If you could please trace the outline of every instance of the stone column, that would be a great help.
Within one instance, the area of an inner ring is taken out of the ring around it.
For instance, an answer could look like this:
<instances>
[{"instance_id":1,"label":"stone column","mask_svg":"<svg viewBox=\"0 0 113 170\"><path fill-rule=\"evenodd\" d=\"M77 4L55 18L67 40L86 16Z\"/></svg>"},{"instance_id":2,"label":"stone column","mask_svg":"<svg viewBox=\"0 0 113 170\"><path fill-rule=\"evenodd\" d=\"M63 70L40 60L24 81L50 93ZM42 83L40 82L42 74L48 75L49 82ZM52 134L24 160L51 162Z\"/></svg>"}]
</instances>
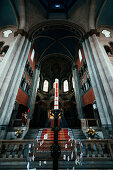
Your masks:
<instances>
[{"instance_id":1,"label":"stone column","mask_svg":"<svg viewBox=\"0 0 113 170\"><path fill-rule=\"evenodd\" d=\"M72 75L73 73L74 85L75 97L77 105L77 108L79 119L83 119L84 117L82 106L81 92L79 78L78 73L77 66L73 66Z\"/></svg>"},{"instance_id":2,"label":"stone column","mask_svg":"<svg viewBox=\"0 0 113 170\"><path fill-rule=\"evenodd\" d=\"M14 103L16 99L17 94L21 80L22 76L25 66L28 56L31 45L31 44L27 38L27 35L24 30L18 30L15 35L16 36L17 36L13 44L8 51L8 52L5 57L1 67L0 78L0 94L1 92L0 99L0 125L8 125L10 120L11 114L13 109Z\"/></svg>"},{"instance_id":3,"label":"stone column","mask_svg":"<svg viewBox=\"0 0 113 170\"><path fill-rule=\"evenodd\" d=\"M94 92L98 109L102 125L102 126L105 130L107 128L110 130L113 124L113 84L113 69L106 53L104 49L99 42L95 32L92 33L94 34L89 34L89 35L85 40L83 43L83 47L87 63L89 72L90 74L92 85ZM107 138L108 136L109 135L104 133ZM103 132L105 132L104 129Z\"/></svg>"},{"instance_id":4,"label":"stone column","mask_svg":"<svg viewBox=\"0 0 113 170\"><path fill-rule=\"evenodd\" d=\"M30 108L30 115L31 117L34 111L35 103L35 102L37 94L37 85L39 78L40 74L40 70L36 64L35 68L34 77L33 75L34 79L33 77L32 91L30 97L29 102L28 106L29 105L28 107Z\"/></svg>"}]
</instances>

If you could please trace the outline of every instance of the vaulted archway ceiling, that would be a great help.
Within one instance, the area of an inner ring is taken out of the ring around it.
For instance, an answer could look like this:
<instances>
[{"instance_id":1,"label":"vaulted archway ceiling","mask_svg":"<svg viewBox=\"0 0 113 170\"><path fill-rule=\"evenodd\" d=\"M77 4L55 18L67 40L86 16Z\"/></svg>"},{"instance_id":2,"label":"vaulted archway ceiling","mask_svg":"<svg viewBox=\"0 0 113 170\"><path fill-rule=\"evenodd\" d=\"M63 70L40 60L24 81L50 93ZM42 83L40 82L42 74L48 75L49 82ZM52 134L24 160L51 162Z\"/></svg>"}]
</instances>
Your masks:
<instances>
[{"instance_id":1,"label":"vaulted archway ceiling","mask_svg":"<svg viewBox=\"0 0 113 170\"><path fill-rule=\"evenodd\" d=\"M35 43L37 51L38 59L39 61L43 59L45 55L46 56L51 54L55 55L54 54L60 55L61 54L70 57L71 60L74 60L76 55L76 50L80 36L81 36L79 32L76 32L76 36L75 33L63 28L60 27L59 28L57 24L54 28L50 28L49 30L46 30L38 34L35 38Z\"/></svg>"},{"instance_id":2,"label":"vaulted archway ceiling","mask_svg":"<svg viewBox=\"0 0 113 170\"><path fill-rule=\"evenodd\" d=\"M49 55L45 57L41 63L41 72L43 75L44 79L46 79L47 77L48 80L51 79L51 82L54 82L55 78L57 78L61 80L65 78L69 77L69 76L71 73L72 64L70 60L68 59L70 58L66 58L66 56L61 54L57 55L59 54L52 54L50 55L49 53Z\"/></svg>"},{"instance_id":3,"label":"vaulted archway ceiling","mask_svg":"<svg viewBox=\"0 0 113 170\"><path fill-rule=\"evenodd\" d=\"M61 21L69 22L76 25L82 29L84 30L84 35L86 31L87 32L90 27L88 24L89 24L90 14L95 15L92 18L96 24L94 27L104 25L113 26L113 14L112 10L113 8L113 4L112 0L57 0L1 0L0 3L0 14L1 18L0 23L0 27L2 27L8 25L17 25L19 29L22 21L23 24L25 20L25 30L32 34L34 32L36 32L36 36L35 33L34 33L34 37L37 53L38 59L50 54L62 54L66 56L69 56L72 60L75 58L78 41L81 39L83 32L80 33L80 30L75 28L74 32L67 28L67 29L63 28L63 22ZM60 20L62 24L62 28L59 28L57 24L56 23L56 28L52 28L47 29L37 33L36 29L39 27L35 28L35 27L43 22L48 22L54 20L56 22L56 21ZM63 15L61 14L65 14L65 16ZM93 10L91 9L94 8Z\"/></svg>"}]
</instances>

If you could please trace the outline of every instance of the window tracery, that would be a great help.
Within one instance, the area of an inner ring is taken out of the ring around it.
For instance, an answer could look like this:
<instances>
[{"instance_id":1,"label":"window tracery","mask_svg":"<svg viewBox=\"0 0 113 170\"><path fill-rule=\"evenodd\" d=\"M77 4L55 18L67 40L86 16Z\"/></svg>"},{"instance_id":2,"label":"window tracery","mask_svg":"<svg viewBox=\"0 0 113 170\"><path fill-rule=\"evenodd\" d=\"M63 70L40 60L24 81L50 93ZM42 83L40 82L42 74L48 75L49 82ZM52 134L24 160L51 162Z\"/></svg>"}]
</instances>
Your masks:
<instances>
[{"instance_id":1,"label":"window tracery","mask_svg":"<svg viewBox=\"0 0 113 170\"><path fill-rule=\"evenodd\" d=\"M111 54L112 56L112 52L109 46L105 45L104 48L107 54Z\"/></svg>"},{"instance_id":2,"label":"window tracery","mask_svg":"<svg viewBox=\"0 0 113 170\"><path fill-rule=\"evenodd\" d=\"M3 57L7 52L9 48L9 46L7 45L3 47L1 53Z\"/></svg>"},{"instance_id":3,"label":"window tracery","mask_svg":"<svg viewBox=\"0 0 113 170\"><path fill-rule=\"evenodd\" d=\"M104 36L108 38L109 36L110 38L110 31L106 30L102 30L102 34L106 35Z\"/></svg>"},{"instance_id":4,"label":"window tracery","mask_svg":"<svg viewBox=\"0 0 113 170\"><path fill-rule=\"evenodd\" d=\"M6 42L1 41L0 44L0 50L2 48L5 43Z\"/></svg>"},{"instance_id":5,"label":"window tracery","mask_svg":"<svg viewBox=\"0 0 113 170\"><path fill-rule=\"evenodd\" d=\"M12 32L12 30L7 30L3 32L3 37L7 37L5 38L9 37L9 36Z\"/></svg>"},{"instance_id":6,"label":"window tracery","mask_svg":"<svg viewBox=\"0 0 113 170\"><path fill-rule=\"evenodd\" d=\"M113 42L111 42L109 43L113 54Z\"/></svg>"},{"instance_id":7,"label":"window tracery","mask_svg":"<svg viewBox=\"0 0 113 170\"><path fill-rule=\"evenodd\" d=\"M3 46L5 43L6 42L1 41L0 44L0 54L2 54Z\"/></svg>"}]
</instances>

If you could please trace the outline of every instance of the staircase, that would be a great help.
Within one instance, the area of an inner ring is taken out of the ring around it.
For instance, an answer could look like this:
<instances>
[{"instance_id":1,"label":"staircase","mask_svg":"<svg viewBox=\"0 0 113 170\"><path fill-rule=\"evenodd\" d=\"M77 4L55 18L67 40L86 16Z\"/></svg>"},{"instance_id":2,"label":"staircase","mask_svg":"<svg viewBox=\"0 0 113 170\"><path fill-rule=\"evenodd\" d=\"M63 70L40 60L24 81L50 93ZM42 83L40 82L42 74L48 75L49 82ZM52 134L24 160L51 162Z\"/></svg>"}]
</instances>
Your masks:
<instances>
[{"instance_id":1,"label":"staircase","mask_svg":"<svg viewBox=\"0 0 113 170\"><path fill-rule=\"evenodd\" d=\"M81 129L71 129L72 133L73 133L74 139L86 139L86 137Z\"/></svg>"},{"instance_id":2,"label":"staircase","mask_svg":"<svg viewBox=\"0 0 113 170\"><path fill-rule=\"evenodd\" d=\"M43 129L42 133L41 140L43 140L47 138L47 140L54 140L54 131L50 130L52 129L50 128L46 129ZM65 128L61 129L58 133L58 140L69 140L70 136L69 138L68 131L68 129Z\"/></svg>"},{"instance_id":3,"label":"staircase","mask_svg":"<svg viewBox=\"0 0 113 170\"><path fill-rule=\"evenodd\" d=\"M29 129L27 133L24 138L25 139L36 139L40 140L42 133L43 129Z\"/></svg>"},{"instance_id":4,"label":"staircase","mask_svg":"<svg viewBox=\"0 0 113 170\"><path fill-rule=\"evenodd\" d=\"M39 141L39 139L44 140L44 136L46 140L47 137L47 140L54 140L54 131L51 130L51 128L48 128L44 129L29 129L27 133L24 138L25 139L37 139L37 137ZM69 140L69 138L74 139L86 139L86 137L82 131L81 129L74 129L66 128L62 128L58 134L58 140Z\"/></svg>"},{"instance_id":5,"label":"staircase","mask_svg":"<svg viewBox=\"0 0 113 170\"><path fill-rule=\"evenodd\" d=\"M58 165L59 163L59 170L65 170L80 169L78 170L86 169L91 170L92 168L96 170L97 169L101 169L106 168L106 170L111 169L113 169L113 140L111 139L100 139L102 140L94 139L90 140L86 139L83 133L80 129L76 129L62 128L58 133L58 140L59 138L58 144L60 145L61 149L61 156L60 154ZM15 170L19 169L23 170L28 169L26 170L32 169L37 170L35 169L42 170L52 170L53 164L53 162L51 154L51 147L54 142L54 131L53 131L49 128L45 129L29 129L29 130L25 137L25 140L4 140L0 141L0 169L2 170L9 169L7 170L12 169L12 166ZM33 140L36 139L38 140ZM80 140L83 139L85 140Z\"/></svg>"}]
</instances>

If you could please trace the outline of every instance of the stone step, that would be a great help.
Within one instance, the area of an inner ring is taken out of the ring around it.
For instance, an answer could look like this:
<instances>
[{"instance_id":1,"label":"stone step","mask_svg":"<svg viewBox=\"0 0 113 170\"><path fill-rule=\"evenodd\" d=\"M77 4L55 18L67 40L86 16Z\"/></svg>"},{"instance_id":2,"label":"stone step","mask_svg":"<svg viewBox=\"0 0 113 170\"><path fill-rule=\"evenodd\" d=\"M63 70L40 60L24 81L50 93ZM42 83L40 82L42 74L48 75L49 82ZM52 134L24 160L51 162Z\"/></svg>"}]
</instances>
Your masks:
<instances>
[{"instance_id":1,"label":"stone step","mask_svg":"<svg viewBox=\"0 0 113 170\"><path fill-rule=\"evenodd\" d=\"M72 129L72 133L73 133L75 139L86 139L86 136L84 134L81 129Z\"/></svg>"},{"instance_id":2,"label":"stone step","mask_svg":"<svg viewBox=\"0 0 113 170\"><path fill-rule=\"evenodd\" d=\"M42 133L42 129L29 129L27 133L24 138L25 139L36 139L38 135L39 139L40 138Z\"/></svg>"}]
</instances>

